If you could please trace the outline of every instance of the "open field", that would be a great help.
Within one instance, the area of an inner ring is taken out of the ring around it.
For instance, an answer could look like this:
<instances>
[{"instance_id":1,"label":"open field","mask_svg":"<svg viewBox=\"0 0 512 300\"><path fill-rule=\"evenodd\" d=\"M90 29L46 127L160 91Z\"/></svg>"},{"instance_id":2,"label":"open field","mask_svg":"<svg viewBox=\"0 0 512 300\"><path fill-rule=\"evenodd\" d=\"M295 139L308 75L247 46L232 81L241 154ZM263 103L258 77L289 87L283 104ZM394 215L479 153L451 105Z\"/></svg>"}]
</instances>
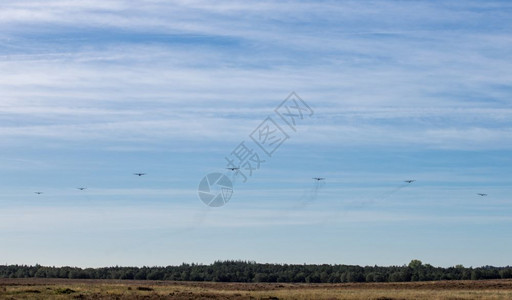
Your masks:
<instances>
[{"instance_id":1,"label":"open field","mask_svg":"<svg viewBox=\"0 0 512 300\"><path fill-rule=\"evenodd\" d=\"M59 279L0 279L0 299L149 299L382 299L512 299L512 280L462 281L420 282L396 283L357 283L335 284L299 284L237 283L187 282L159 281L77 280Z\"/></svg>"}]
</instances>

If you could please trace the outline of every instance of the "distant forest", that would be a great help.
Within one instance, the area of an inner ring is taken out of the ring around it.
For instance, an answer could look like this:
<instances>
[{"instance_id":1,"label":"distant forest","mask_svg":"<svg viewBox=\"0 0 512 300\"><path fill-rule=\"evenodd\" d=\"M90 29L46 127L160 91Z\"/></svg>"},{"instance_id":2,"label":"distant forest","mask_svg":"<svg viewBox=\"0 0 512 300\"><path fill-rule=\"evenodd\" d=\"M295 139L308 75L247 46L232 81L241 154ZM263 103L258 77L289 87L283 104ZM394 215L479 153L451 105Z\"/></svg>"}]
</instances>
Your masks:
<instances>
[{"instance_id":1,"label":"distant forest","mask_svg":"<svg viewBox=\"0 0 512 300\"><path fill-rule=\"evenodd\" d=\"M57 267L14 265L6 265L0 266L0 277L7 278L55 278L88 279L156 280L194 281L231 282L267 282L298 283L333 283L356 282L396 282L419 281L452 280L472 280L512 278L512 267L497 267L489 266L474 268L468 268L461 265L447 268L435 267L417 260L413 260L407 265L382 267L376 266L326 265L265 264L243 261L219 261L210 265L194 264L183 264L179 266L155 267L113 267L93 268Z\"/></svg>"}]
</instances>

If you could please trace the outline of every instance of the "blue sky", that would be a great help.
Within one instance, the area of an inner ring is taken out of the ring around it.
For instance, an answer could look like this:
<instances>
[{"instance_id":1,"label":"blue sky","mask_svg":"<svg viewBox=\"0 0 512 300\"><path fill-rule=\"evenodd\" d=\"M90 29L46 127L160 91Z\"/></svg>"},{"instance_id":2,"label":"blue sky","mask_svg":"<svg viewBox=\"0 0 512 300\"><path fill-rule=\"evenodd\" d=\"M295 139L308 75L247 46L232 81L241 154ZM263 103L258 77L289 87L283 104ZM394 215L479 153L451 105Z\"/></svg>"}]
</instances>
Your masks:
<instances>
[{"instance_id":1,"label":"blue sky","mask_svg":"<svg viewBox=\"0 0 512 300\"><path fill-rule=\"evenodd\" d=\"M512 4L507 1L257 1L139 1L136 6L132 1L5 1L0 4L0 255L1 263L88 266L131 265L163 265L233 259L283 263L327 263L373 265L401 265L415 259L441 266L509 265L512 248L512 200L509 192L512 182L512 72ZM294 90L315 112L300 122L295 133L281 123L290 137L246 182L236 181L234 195L226 206L209 209L198 199L197 188L202 177L210 172L225 171L225 157L255 129ZM315 175L328 178L315 196L310 197ZM145 177L132 176L133 172L147 172ZM404 179L418 180L405 187Z\"/></svg>"}]
</instances>

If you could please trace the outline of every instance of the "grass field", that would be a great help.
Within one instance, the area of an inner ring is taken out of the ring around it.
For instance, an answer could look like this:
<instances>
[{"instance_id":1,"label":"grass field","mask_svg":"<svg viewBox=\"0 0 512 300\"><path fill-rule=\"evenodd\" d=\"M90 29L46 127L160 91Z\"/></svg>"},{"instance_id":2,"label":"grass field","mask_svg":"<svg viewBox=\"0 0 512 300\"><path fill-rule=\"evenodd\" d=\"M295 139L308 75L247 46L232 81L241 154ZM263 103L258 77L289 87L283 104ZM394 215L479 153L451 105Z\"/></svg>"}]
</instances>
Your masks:
<instances>
[{"instance_id":1,"label":"grass field","mask_svg":"<svg viewBox=\"0 0 512 300\"><path fill-rule=\"evenodd\" d=\"M150 281L83 280L53 279L0 279L0 299L382 299L512 299L512 280L462 281L421 282L407 283L357 283L335 284L277 284L255 283L229 283Z\"/></svg>"}]
</instances>

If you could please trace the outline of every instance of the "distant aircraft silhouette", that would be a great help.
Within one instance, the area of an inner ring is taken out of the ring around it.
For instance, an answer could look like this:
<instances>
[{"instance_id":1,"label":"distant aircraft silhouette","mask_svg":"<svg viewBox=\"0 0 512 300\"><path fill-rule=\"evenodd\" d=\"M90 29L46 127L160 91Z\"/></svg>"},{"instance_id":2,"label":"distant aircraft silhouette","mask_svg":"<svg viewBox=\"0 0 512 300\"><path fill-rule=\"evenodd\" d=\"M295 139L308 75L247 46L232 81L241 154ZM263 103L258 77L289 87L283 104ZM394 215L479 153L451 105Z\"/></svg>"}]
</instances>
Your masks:
<instances>
[{"instance_id":1,"label":"distant aircraft silhouette","mask_svg":"<svg viewBox=\"0 0 512 300\"><path fill-rule=\"evenodd\" d=\"M88 188L84 187L78 187L77 189L82 191Z\"/></svg>"},{"instance_id":2,"label":"distant aircraft silhouette","mask_svg":"<svg viewBox=\"0 0 512 300\"><path fill-rule=\"evenodd\" d=\"M230 168L225 168L232 171L239 170L239 168L237 167L228 167Z\"/></svg>"},{"instance_id":3,"label":"distant aircraft silhouette","mask_svg":"<svg viewBox=\"0 0 512 300\"><path fill-rule=\"evenodd\" d=\"M134 175L136 175L140 177L141 176L146 175L146 173L134 173Z\"/></svg>"},{"instance_id":4,"label":"distant aircraft silhouette","mask_svg":"<svg viewBox=\"0 0 512 300\"><path fill-rule=\"evenodd\" d=\"M44 192L34 192L34 193L39 195L43 193Z\"/></svg>"},{"instance_id":5,"label":"distant aircraft silhouette","mask_svg":"<svg viewBox=\"0 0 512 300\"><path fill-rule=\"evenodd\" d=\"M403 182L409 183L409 184L416 181L417 180L406 180Z\"/></svg>"},{"instance_id":6,"label":"distant aircraft silhouette","mask_svg":"<svg viewBox=\"0 0 512 300\"><path fill-rule=\"evenodd\" d=\"M325 180L325 178L315 177L313 178L311 178L317 181Z\"/></svg>"},{"instance_id":7,"label":"distant aircraft silhouette","mask_svg":"<svg viewBox=\"0 0 512 300\"><path fill-rule=\"evenodd\" d=\"M483 193L477 193L477 195L482 196L487 196L487 194Z\"/></svg>"}]
</instances>

